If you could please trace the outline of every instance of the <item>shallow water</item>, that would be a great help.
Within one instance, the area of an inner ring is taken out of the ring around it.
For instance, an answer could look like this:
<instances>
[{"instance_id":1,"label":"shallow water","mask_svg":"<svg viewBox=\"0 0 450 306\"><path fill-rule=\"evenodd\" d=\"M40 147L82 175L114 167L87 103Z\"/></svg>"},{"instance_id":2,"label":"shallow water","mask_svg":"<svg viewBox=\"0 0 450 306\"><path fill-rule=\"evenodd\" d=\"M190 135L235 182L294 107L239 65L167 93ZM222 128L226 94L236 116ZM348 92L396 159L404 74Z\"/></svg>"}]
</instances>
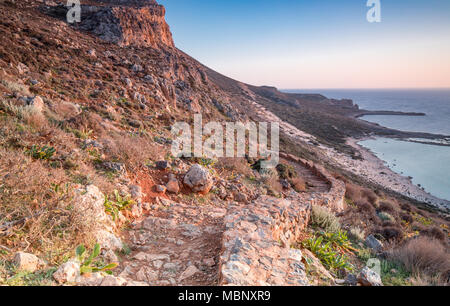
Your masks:
<instances>
[{"instance_id":1,"label":"shallow water","mask_svg":"<svg viewBox=\"0 0 450 306\"><path fill-rule=\"evenodd\" d=\"M370 150L379 158L385 161L392 170L405 176L409 176L413 177L413 183L424 187L426 191L440 198L450 200L450 147L420 144L384 138L378 138L360 142L359 144Z\"/></svg>"}]
</instances>

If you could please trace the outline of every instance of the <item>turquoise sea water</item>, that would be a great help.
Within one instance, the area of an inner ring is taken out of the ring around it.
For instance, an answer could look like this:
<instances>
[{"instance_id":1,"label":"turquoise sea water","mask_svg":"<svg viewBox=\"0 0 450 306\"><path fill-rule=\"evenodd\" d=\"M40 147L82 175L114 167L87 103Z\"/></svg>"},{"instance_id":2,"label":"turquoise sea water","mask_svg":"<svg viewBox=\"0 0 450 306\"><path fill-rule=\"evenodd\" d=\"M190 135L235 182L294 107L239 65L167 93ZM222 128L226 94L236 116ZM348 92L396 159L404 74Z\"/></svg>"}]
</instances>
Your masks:
<instances>
[{"instance_id":1,"label":"turquoise sea water","mask_svg":"<svg viewBox=\"0 0 450 306\"><path fill-rule=\"evenodd\" d=\"M366 116L361 118L388 127L406 131L426 132L450 136L450 89L428 90L295 90L295 92L308 93L314 92L322 94L328 97L337 99L350 98L363 109L372 110L386 110L410 112L421 112L427 115L423 117L395 116ZM390 139L380 138L359 143L369 149L381 159L387 162L390 168L401 175L413 177L413 182L424 187L426 191L440 198L450 200L450 147L414 143Z\"/></svg>"}]
</instances>

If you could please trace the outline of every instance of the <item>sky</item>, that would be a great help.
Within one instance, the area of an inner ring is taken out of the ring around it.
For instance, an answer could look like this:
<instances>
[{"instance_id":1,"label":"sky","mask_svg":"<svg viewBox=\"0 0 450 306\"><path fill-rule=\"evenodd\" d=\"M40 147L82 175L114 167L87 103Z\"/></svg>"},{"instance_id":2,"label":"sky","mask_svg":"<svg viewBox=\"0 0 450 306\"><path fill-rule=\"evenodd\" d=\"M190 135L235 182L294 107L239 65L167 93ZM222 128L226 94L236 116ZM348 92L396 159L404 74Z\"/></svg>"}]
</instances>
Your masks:
<instances>
[{"instance_id":1,"label":"sky","mask_svg":"<svg viewBox=\"0 0 450 306\"><path fill-rule=\"evenodd\" d=\"M275 86L281 89L352 88L450 88L450 0L381 0L381 23L369 23L366 16L370 8L366 6L368 0L159 0L166 8L166 18L171 28L176 46L209 67L225 75L249 84Z\"/></svg>"}]
</instances>

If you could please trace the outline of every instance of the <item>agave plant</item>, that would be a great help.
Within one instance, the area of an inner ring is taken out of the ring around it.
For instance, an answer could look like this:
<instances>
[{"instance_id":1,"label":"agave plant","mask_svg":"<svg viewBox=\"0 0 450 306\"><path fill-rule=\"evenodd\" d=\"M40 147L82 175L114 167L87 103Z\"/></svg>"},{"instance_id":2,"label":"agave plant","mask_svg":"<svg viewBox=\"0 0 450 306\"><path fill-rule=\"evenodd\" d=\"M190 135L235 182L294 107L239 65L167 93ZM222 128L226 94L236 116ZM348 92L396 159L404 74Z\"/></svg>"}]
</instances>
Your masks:
<instances>
[{"instance_id":1,"label":"agave plant","mask_svg":"<svg viewBox=\"0 0 450 306\"><path fill-rule=\"evenodd\" d=\"M117 263L111 263L106 265L102 265L99 261L93 261L98 257L100 253L101 249L100 245L97 243L94 247L91 254L86 258L86 249L84 245L79 245L76 249L76 254L78 259L80 263L80 273L83 274L89 273L104 272L108 274L112 274L112 270L117 267Z\"/></svg>"}]
</instances>

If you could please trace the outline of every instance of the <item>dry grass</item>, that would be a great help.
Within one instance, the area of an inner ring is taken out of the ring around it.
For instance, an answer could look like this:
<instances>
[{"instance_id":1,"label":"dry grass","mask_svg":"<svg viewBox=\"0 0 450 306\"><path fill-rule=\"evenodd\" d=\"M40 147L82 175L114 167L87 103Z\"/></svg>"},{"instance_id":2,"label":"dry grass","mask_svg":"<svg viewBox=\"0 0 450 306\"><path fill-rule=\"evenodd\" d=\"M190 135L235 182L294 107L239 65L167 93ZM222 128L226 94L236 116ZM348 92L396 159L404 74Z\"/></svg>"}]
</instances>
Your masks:
<instances>
[{"instance_id":1,"label":"dry grass","mask_svg":"<svg viewBox=\"0 0 450 306\"><path fill-rule=\"evenodd\" d=\"M0 148L0 172L2 176L2 184L0 188L0 223L2 229L0 233L0 244L14 250L31 251L38 254L49 260L58 260L67 252L73 249L74 245L79 242L72 219L70 207L65 205L70 201L71 196L70 185L66 185L68 178L63 170L50 168L43 162L34 160L15 151L10 151Z\"/></svg>"},{"instance_id":2,"label":"dry grass","mask_svg":"<svg viewBox=\"0 0 450 306\"><path fill-rule=\"evenodd\" d=\"M311 223L313 226L317 226L321 228L327 232L338 232L341 227L339 220L335 215L326 209L322 207L314 205L312 208L311 217Z\"/></svg>"},{"instance_id":3,"label":"dry grass","mask_svg":"<svg viewBox=\"0 0 450 306\"><path fill-rule=\"evenodd\" d=\"M270 194L275 195L280 194L283 190L283 188L279 180L278 172L274 171L268 171L268 172L261 175L261 178L263 183L267 189L269 193Z\"/></svg>"},{"instance_id":4,"label":"dry grass","mask_svg":"<svg viewBox=\"0 0 450 306\"><path fill-rule=\"evenodd\" d=\"M245 176L245 177L249 177L253 175L253 171L245 158L220 158L217 164L216 163L216 168L221 169L228 170L226 171L238 173Z\"/></svg>"},{"instance_id":5,"label":"dry grass","mask_svg":"<svg viewBox=\"0 0 450 306\"><path fill-rule=\"evenodd\" d=\"M304 179L300 177L296 177L289 180L289 181L295 191L300 193L302 192L306 192L307 190L306 183Z\"/></svg>"},{"instance_id":6,"label":"dry grass","mask_svg":"<svg viewBox=\"0 0 450 306\"><path fill-rule=\"evenodd\" d=\"M151 161L162 159L165 155L164 148L157 145L150 137L146 136L115 135L115 136L106 138L106 151L112 160L116 160L124 163L129 171L133 171L147 164Z\"/></svg>"},{"instance_id":7,"label":"dry grass","mask_svg":"<svg viewBox=\"0 0 450 306\"><path fill-rule=\"evenodd\" d=\"M419 237L409 241L402 246L392 251L390 255L393 259L403 263L406 268L412 273L422 279L430 279L439 277L442 283L448 283L448 278L450 271L450 256L447 249L437 240L424 237Z\"/></svg>"}]
</instances>

